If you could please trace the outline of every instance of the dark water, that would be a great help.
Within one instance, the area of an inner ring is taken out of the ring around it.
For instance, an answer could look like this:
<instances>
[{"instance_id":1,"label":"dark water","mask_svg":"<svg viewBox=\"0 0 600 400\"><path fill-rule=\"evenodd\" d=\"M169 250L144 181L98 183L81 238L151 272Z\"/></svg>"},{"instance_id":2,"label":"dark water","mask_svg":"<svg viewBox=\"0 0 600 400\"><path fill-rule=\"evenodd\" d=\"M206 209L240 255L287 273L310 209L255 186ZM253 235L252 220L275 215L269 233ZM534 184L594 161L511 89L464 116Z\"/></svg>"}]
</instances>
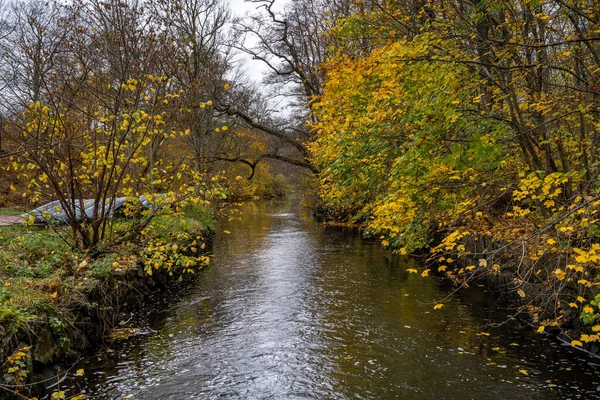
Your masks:
<instances>
[{"instance_id":1,"label":"dark water","mask_svg":"<svg viewBox=\"0 0 600 400\"><path fill-rule=\"evenodd\" d=\"M307 217L299 215L289 201L243 205L236 219L222 223L231 234L218 234L214 249L214 261L190 287L177 287L178 292L153 301L153 310L132 320L141 333L110 346L81 365L86 375L70 382L69 394L86 393L88 398L107 399L408 399L580 399L599 398L600 379L597 368L584 357L537 334L511 328L508 324L493 329L486 323L499 321L494 306L479 288L448 301L440 311L434 311L431 302L447 295L432 278L422 278L404 271L415 265L411 259L390 257L377 243L363 240L352 232L324 227Z\"/></svg>"}]
</instances>

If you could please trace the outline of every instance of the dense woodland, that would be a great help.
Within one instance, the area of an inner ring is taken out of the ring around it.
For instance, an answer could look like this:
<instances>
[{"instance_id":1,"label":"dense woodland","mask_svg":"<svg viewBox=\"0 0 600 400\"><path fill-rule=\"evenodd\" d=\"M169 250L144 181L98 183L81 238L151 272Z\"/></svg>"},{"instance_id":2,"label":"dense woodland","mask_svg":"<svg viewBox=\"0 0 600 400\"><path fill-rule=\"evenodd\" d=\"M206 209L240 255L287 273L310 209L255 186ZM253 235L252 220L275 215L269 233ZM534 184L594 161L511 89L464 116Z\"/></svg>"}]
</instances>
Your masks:
<instances>
[{"instance_id":1,"label":"dense woodland","mask_svg":"<svg viewBox=\"0 0 600 400\"><path fill-rule=\"evenodd\" d=\"M459 289L482 277L495 282L522 302L516 313L527 314L538 331L561 329L576 347L600 340L600 298L598 269L600 265L600 3L592 0L419 0L395 1L297 0L280 5L273 1L252 0L256 10L246 17L233 17L226 4L215 0L87 0L72 2L0 1L0 147L5 179L4 204L26 200L32 204L55 198L74 216L78 199L93 198L108 205L116 197L167 192L171 204L190 202L209 204L236 191L250 196L267 180L275 180L268 167L271 161L288 163L312 178L320 209L329 221L355 223L400 255L426 249L429 255L425 268L410 270L426 279L447 276ZM98 206L92 222L72 223L69 241L74 248L96 250L111 239L110 207ZM259 85L246 79L234 60L242 54L264 63L267 73ZM127 238L140 234L154 215L143 217Z\"/></svg>"}]
</instances>

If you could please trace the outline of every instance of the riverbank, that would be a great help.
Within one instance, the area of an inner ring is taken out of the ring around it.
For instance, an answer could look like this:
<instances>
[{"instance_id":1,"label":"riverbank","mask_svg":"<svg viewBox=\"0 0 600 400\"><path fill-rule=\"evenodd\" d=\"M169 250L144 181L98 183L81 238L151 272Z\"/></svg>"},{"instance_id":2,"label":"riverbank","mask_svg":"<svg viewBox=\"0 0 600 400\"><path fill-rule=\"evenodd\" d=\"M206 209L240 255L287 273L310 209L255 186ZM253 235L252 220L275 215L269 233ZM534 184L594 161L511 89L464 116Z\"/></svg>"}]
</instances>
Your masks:
<instances>
[{"instance_id":1,"label":"riverbank","mask_svg":"<svg viewBox=\"0 0 600 400\"><path fill-rule=\"evenodd\" d=\"M363 237L377 239L382 247L399 255L409 255L419 260L421 265L408 271L423 280L437 279L450 295L440 299L429 299L434 311L440 310L455 293L475 285L484 287L496 297L496 301L506 306L506 320L518 319L523 329L550 335L582 352L595 357L600 356L600 334L600 296L598 288L597 276L584 265L596 265L599 257L595 254L600 248L598 244L581 245L583 234L568 233L567 237L553 239L556 232L548 229L544 235L540 234L533 216L527 223L535 233L529 236L516 229L512 240L501 234L491 234L500 226L503 215L483 216L474 210L470 216L454 223L433 225L424 230L428 234L421 239L425 245L409 250L401 246L400 229L394 226L387 226L384 231L373 231L364 215L336 212L325 204L316 202L313 206L315 218L328 225L350 227L361 233ZM583 206L574 209L579 218L584 218L589 211ZM563 224L558 232L574 232L573 228Z\"/></svg>"},{"instance_id":2,"label":"riverbank","mask_svg":"<svg viewBox=\"0 0 600 400\"><path fill-rule=\"evenodd\" d=\"M138 240L107 247L93 257L89 253L72 249L63 238L67 231L63 228L12 226L0 228L0 338L0 358L4 363L0 399L36 394L49 382L63 379L65 374L76 373L67 369L78 361L87 349L110 338L131 333L127 325L133 311L147 300L149 295L164 288L169 281L182 280L207 264L209 260L207 253L214 233L211 209L195 207L178 214L157 216L144 230ZM126 220L114 220L115 233L126 230L131 222Z\"/></svg>"}]
</instances>

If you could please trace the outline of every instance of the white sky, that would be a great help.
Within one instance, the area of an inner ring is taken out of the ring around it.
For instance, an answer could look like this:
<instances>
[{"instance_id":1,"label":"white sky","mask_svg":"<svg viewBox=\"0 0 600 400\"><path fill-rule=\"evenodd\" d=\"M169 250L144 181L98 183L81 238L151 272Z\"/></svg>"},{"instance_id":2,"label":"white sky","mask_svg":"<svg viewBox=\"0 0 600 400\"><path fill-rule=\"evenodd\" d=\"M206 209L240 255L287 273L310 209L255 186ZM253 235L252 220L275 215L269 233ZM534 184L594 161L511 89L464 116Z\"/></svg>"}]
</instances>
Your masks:
<instances>
[{"instance_id":1,"label":"white sky","mask_svg":"<svg viewBox=\"0 0 600 400\"><path fill-rule=\"evenodd\" d=\"M267 69L264 63L258 60L254 60L249 56L245 54L241 54L236 57L240 66L250 78L259 83ZM244 0L229 0L230 7L233 15L236 17L243 17L254 12L260 4L248 2ZM279 0L275 2L274 10L281 9L288 0Z\"/></svg>"}]
</instances>

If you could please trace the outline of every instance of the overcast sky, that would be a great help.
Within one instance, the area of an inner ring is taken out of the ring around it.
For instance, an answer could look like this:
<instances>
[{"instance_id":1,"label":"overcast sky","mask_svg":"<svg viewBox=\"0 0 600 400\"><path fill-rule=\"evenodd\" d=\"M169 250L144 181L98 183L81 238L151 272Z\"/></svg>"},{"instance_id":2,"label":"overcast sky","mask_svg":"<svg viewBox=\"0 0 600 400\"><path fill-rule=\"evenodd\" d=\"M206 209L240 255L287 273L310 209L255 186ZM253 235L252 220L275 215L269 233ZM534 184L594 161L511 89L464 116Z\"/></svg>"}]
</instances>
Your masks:
<instances>
[{"instance_id":1,"label":"overcast sky","mask_svg":"<svg viewBox=\"0 0 600 400\"><path fill-rule=\"evenodd\" d=\"M251 78L257 82L260 82L267 68L261 61L253 60L250 56L243 54L238 56L239 58L239 64L247 74ZM229 0L230 7L234 16L237 17L243 17L249 14L255 13L257 8L259 5L255 3L248 2L244 0ZM284 6L287 0L276 0L274 10L277 10Z\"/></svg>"},{"instance_id":2,"label":"overcast sky","mask_svg":"<svg viewBox=\"0 0 600 400\"><path fill-rule=\"evenodd\" d=\"M261 62L253 59L249 56L245 54L241 54L235 57L240 66L246 73L250 77L255 81L260 82L265 71L265 65ZM257 7L257 3L250 3L243 0L229 0L230 7L234 17L242 17L246 15L254 13Z\"/></svg>"}]
</instances>

